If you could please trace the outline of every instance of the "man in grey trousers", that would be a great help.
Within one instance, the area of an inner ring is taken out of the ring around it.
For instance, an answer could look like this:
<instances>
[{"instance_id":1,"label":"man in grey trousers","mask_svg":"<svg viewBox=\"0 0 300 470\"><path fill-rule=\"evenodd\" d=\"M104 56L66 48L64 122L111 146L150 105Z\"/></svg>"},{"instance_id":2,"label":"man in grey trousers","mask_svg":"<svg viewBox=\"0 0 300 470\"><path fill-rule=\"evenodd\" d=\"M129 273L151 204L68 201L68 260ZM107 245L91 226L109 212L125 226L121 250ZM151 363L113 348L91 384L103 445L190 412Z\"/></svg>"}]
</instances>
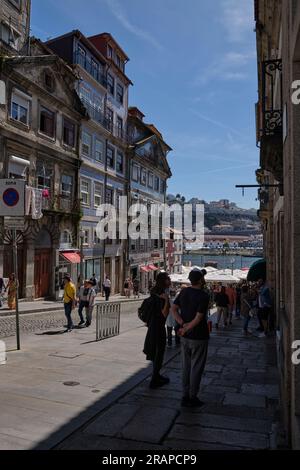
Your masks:
<instances>
[{"instance_id":1,"label":"man in grey trousers","mask_svg":"<svg viewBox=\"0 0 300 470\"><path fill-rule=\"evenodd\" d=\"M209 338L209 330L207 322L207 315L209 304L209 295L204 291L205 281L202 271L196 270L190 272L189 278L192 287L184 288L175 300L172 309L173 315L181 327L179 333L182 337L182 370L183 390L182 407L200 407L204 404L198 397L202 377L205 367L207 358Z\"/></svg>"}]
</instances>

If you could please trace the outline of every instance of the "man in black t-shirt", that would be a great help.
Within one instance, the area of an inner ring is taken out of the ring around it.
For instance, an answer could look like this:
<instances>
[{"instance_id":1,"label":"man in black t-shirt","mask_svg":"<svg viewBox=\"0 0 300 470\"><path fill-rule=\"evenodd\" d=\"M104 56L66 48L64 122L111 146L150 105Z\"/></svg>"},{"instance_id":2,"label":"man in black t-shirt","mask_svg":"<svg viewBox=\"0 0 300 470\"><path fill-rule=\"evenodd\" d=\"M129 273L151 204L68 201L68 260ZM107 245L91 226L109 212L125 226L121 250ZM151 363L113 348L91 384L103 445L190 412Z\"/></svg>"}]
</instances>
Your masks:
<instances>
[{"instance_id":1,"label":"man in black t-shirt","mask_svg":"<svg viewBox=\"0 0 300 470\"><path fill-rule=\"evenodd\" d=\"M209 304L209 296L203 288L205 284L203 273L195 270L191 272L189 276L192 286L183 290L175 300L172 309L173 314L178 324L182 326L178 333L182 336L182 365L183 393L182 406L189 407L199 407L203 405L198 396L200 385L206 362L208 349L209 331L207 321L207 315Z\"/></svg>"}]
</instances>

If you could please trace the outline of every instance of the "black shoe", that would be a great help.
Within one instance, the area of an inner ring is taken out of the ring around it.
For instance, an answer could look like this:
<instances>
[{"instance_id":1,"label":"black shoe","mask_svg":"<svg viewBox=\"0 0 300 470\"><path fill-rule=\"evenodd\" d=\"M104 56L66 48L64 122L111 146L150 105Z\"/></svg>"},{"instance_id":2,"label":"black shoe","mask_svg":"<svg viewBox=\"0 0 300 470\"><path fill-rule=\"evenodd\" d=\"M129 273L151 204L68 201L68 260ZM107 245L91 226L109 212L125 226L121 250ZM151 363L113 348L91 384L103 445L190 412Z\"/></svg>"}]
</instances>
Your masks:
<instances>
[{"instance_id":1,"label":"black shoe","mask_svg":"<svg viewBox=\"0 0 300 470\"><path fill-rule=\"evenodd\" d=\"M181 401L181 406L184 407L190 407L191 405L190 401L190 397L188 396L184 396Z\"/></svg>"},{"instance_id":2,"label":"black shoe","mask_svg":"<svg viewBox=\"0 0 300 470\"><path fill-rule=\"evenodd\" d=\"M79 327L85 324L86 323L82 320L83 321L80 321L78 325Z\"/></svg>"},{"instance_id":3,"label":"black shoe","mask_svg":"<svg viewBox=\"0 0 300 470\"><path fill-rule=\"evenodd\" d=\"M189 406L193 408L199 408L203 406L204 406L205 403L200 400L196 397L190 399L190 404Z\"/></svg>"},{"instance_id":4,"label":"black shoe","mask_svg":"<svg viewBox=\"0 0 300 470\"><path fill-rule=\"evenodd\" d=\"M91 323L87 322L85 324L86 328L90 327L91 325Z\"/></svg>"},{"instance_id":5,"label":"black shoe","mask_svg":"<svg viewBox=\"0 0 300 470\"><path fill-rule=\"evenodd\" d=\"M160 388L168 384L169 384L170 380L169 378L161 376L160 376L156 379L152 379L150 383L150 387L151 389L155 389Z\"/></svg>"},{"instance_id":6,"label":"black shoe","mask_svg":"<svg viewBox=\"0 0 300 470\"><path fill-rule=\"evenodd\" d=\"M170 379L167 377L165 377L161 375L159 377L159 381L160 381L165 384L169 384L170 383Z\"/></svg>"}]
</instances>

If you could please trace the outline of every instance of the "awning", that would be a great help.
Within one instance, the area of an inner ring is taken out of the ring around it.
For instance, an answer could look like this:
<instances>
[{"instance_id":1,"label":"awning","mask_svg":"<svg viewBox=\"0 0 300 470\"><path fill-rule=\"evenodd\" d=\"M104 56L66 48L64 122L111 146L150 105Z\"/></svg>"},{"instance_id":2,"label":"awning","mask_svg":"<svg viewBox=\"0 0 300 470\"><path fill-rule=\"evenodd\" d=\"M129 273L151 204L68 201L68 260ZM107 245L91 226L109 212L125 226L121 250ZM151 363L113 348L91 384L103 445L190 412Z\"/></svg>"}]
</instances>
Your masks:
<instances>
[{"instance_id":1,"label":"awning","mask_svg":"<svg viewBox=\"0 0 300 470\"><path fill-rule=\"evenodd\" d=\"M247 280L250 282L256 282L260 279L266 280L266 259L262 259L257 261L250 267L250 269L248 273Z\"/></svg>"},{"instance_id":2,"label":"awning","mask_svg":"<svg viewBox=\"0 0 300 470\"><path fill-rule=\"evenodd\" d=\"M80 264L81 260L80 254L77 252L60 252L60 255L66 260L70 263L73 264Z\"/></svg>"},{"instance_id":3,"label":"awning","mask_svg":"<svg viewBox=\"0 0 300 470\"><path fill-rule=\"evenodd\" d=\"M159 268L153 265L149 265L148 267L150 271L157 271L158 269Z\"/></svg>"},{"instance_id":4,"label":"awning","mask_svg":"<svg viewBox=\"0 0 300 470\"><path fill-rule=\"evenodd\" d=\"M140 271L147 273L151 271L148 266L141 266L140 269Z\"/></svg>"}]
</instances>

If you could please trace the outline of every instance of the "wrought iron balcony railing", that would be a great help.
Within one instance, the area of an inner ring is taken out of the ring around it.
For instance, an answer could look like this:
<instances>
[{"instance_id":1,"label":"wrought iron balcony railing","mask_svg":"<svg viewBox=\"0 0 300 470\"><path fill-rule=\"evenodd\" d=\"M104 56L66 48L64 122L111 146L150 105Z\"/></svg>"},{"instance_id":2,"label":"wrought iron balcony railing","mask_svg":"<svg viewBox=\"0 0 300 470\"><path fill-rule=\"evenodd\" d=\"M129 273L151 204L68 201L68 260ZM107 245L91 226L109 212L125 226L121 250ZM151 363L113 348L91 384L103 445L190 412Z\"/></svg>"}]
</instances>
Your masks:
<instances>
[{"instance_id":1,"label":"wrought iron balcony railing","mask_svg":"<svg viewBox=\"0 0 300 470\"><path fill-rule=\"evenodd\" d=\"M282 93L282 59L272 60L264 61L262 65L262 107L263 127L262 132L264 136L275 136L282 135L283 129Z\"/></svg>"},{"instance_id":2,"label":"wrought iron balcony railing","mask_svg":"<svg viewBox=\"0 0 300 470\"><path fill-rule=\"evenodd\" d=\"M74 63L79 65L83 68L100 84L104 87L106 88L107 86L107 80L100 67L98 66L86 57L79 52L75 52L74 55Z\"/></svg>"},{"instance_id":3,"label":"wrought iron balcony railing","mask_svg":"<svg viewBox=\"0 0 300 470\"><path fill-rule=\"evenodd\" d=\"M42 201L42 210L45 211L57 212L76 213L80 211L80 200L61 195L55 195L49 194L49 197L44 197Z\"/></svg>"},{"instance_id":4,"label":"wrought iron balcony railing","mask_svg":"<svg viewBox=\"0 0 300 470\"><path fill-rule=\"evenodd\" d=\"M123 128L119 126L114 124L105 114L94 106L88 101L81 97L81 100L87 111L91 119L95 121L100 124L116 138L121 140L122 142L127 143L129 142L129 137L127 133Z\"/></svg>"}]
</instances>

